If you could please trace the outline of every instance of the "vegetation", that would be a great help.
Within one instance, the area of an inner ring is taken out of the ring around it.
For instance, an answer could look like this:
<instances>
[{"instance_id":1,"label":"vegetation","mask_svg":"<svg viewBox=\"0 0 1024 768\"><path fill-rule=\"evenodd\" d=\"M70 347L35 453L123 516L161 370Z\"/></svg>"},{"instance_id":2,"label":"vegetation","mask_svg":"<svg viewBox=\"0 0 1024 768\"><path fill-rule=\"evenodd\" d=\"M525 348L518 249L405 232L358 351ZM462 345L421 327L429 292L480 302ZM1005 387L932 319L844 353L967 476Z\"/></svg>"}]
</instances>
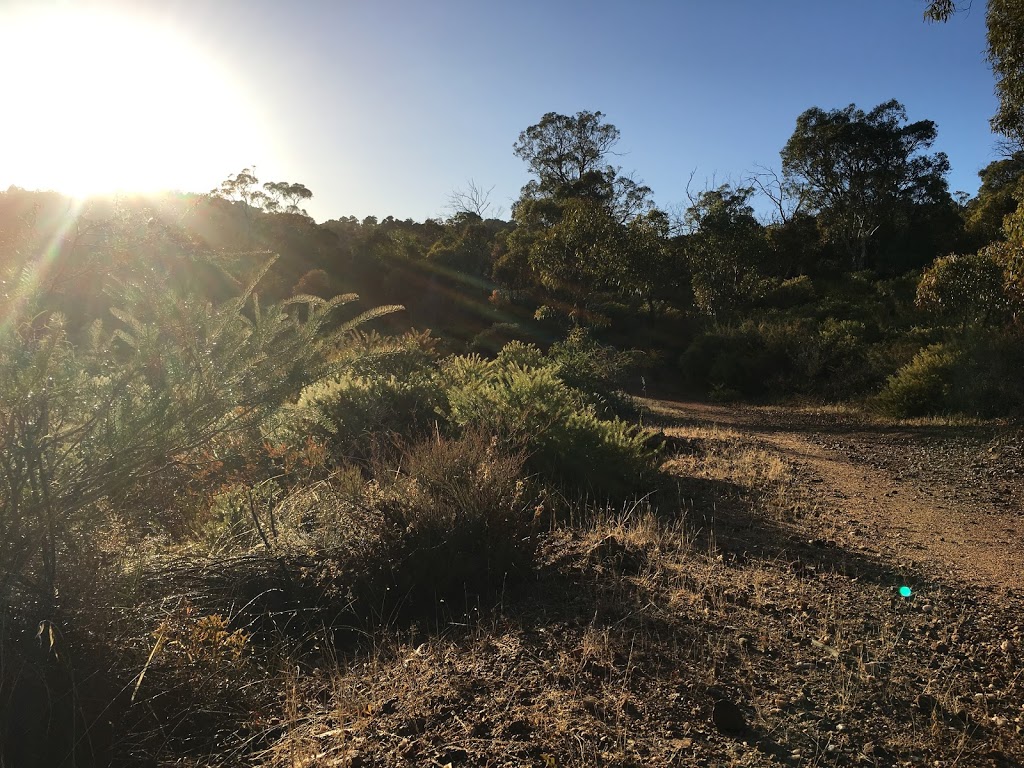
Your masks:
<instances>
[{"instance_id":1,"label":"vegetation","mask_svg":"<svg viewBox=\"0 0 1024 768\"><path fill-rule=\"evenodd\" d=\"M453 194L449 218L421 222L345 217L317 225L301 208L313 193L301 183L261 181L245 168L208 194L95 200L78 209L56 195L9 188L0 201L0 765L209 764L318 764L317 740L342 744L369 718L405 717L384 739L401 758L466 763L468 752L416 743L427 724L400 699L351 693L330 721L299 711L333 684L357 687L341 660L351 654L385 688L408 669L414 688L432 685L417 661L449 642L479 643L488 624L531 652L514 655L507 668L536 675L543 654L554 654L550 706L504 698L505 712L529 710L535 722L560 707L614 735L606 764L633 765L650 758L626 734L642 685L669 697L672 685L718 696L717 678L736 656L693 628L755 599L765 615L744 645L778 649L795 637L835 650L839 623L867 632L855 606L836 607L812 642L806 597L793 604L767 576L761 594L726 597L725 555L694 555L695 534L680 520L705 500L706 548L713 551L716 503L785 520L810 514L784 459L698 431L668 435L637 425L651 418L647 389L714 400L805 401L895 417L1019 418L1024 410L1024 159L1021 142L1020 13L1013 3L989 0L989 50L1001 103L992 125L1016 146L984 169L976 199L953 200L932 120L910 120L902 103L805 110L780 154L780 170L694 193L682 213L658 210L649 187L609 161L621 134L600 112L547 113L520 134L512 149L533 174L504 222L477 186ZM520 595L538 623L556 615L580 658L511 627L504 601ZM848 647L851 693L878 704L878 660ZM521 749L524 764L569 765L569 736L552 741L561 752ZM525 715L501 724L502 739L522 742L534 729ZM800 562L783 578L790 595L806 588ZM533 582L558 586L566 602L530 591ZM875 583L856 593L865 605L886 599ZM758 219L752 200L767 194L774 215ZM688 671L695 658L712 658L704 681ZM936 2L925 13L947 20L956 4ZM635 661L650 653L649 677L630 677ZM937 736L920 754L953 754ZM798 628L781 626L787 612L808 617ZM492 699L505 683L486 677ZM482 736L495 724L462 726Z\"/></svg>"}]
</instances>

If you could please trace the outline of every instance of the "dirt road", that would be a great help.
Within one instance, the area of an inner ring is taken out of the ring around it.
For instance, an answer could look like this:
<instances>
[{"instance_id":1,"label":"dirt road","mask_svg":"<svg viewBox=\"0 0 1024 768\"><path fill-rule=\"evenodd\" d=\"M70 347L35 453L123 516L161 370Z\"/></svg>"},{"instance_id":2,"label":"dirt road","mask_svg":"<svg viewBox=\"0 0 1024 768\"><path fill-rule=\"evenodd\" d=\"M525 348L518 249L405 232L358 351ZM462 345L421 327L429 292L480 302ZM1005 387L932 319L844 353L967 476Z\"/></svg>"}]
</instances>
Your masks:
<instances>
[{"instance_id":1,"label":"dirt road","mask_svg":"<svg viewBox=\"0 0 1024 768\"><path fill-rule=\"evenodd\" d=\"M684 434L687 427L714 425L734 430L765 444L793 462L820 511L814 525L838 545L901 567L909 567L942 581L1024 595L1024 459L1019 432L1004 427L886 426L833 413L686 403L663 400L647 400L644 405L665 424L665 434Z\"/></svg>"}]
</instances>

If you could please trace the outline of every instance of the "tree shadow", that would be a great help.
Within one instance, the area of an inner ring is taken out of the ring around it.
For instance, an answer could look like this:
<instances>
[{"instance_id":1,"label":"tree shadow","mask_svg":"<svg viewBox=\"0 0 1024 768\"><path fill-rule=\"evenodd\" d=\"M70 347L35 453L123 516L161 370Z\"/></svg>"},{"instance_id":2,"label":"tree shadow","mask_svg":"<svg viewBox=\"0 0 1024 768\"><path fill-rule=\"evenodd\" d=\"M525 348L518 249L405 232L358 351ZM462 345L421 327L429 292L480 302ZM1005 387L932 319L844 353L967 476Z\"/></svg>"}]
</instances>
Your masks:
<instances>
[{"instance_id":1,"label":"tree shadow","mask_svg":"<svg viewBox=\"0 0 1024 768\"><path fill-rule=\"evenodd\" d=\"M643 410L645 423L655 428L674 427L701 427L716 426L763 434L782 433L836 435L840 434L890 436L935 440L962 438L989 440L1000 434L1019 430L1022 424L1002 421L976 424L902 423L890 423L872 420L856 414L808 412L787 408L759 408L747 405L728 406L710 403L678 403L674 401L652 399L647 402L660 406L660 410Z\"/></svg>"}]
</instances>

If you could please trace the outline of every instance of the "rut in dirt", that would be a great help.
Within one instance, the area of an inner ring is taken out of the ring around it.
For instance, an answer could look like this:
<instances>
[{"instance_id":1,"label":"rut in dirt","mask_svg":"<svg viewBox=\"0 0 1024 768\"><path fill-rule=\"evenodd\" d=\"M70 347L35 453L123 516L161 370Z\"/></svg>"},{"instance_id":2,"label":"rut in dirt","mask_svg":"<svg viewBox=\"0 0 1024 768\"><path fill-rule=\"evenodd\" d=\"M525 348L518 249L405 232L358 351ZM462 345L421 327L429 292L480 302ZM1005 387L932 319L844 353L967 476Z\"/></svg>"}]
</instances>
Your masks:
<instances>
[{"instance_id":1,"label":"rut in dirt","mask_svg":"<svg viewBox=\"0 0 1024 768\"><path fill-rule=\"evenodd\" d=\"M782 408L739 407L647 399L644 406L665 425L666 435L684 436L688 427L715 427L732 430L779 453L798 467L802 485L821 511L813 536L825 533L842 548L871 556L894 570L911 569L938 580L1007 593L1024 594L1024 522L1020 502L1024 494L1024 470L1016 470L1020 452L1006 437L1015 433L1005 428L878 426L827 415ZM980 466L983 471L965 472Z\"/></svg>"}]
</instances>

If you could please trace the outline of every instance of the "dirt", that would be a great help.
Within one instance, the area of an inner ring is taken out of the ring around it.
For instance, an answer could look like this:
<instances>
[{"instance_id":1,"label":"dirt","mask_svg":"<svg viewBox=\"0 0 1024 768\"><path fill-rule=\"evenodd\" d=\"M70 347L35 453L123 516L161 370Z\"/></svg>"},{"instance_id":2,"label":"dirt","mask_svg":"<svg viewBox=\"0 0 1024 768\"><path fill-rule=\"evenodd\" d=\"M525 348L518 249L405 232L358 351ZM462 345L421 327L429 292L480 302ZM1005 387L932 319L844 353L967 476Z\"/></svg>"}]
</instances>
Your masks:
<instances>
[{"instance_id":1,"label":"dirt","mask_svg":"<svg viewBox=\"0 0 1024 768\"><path fill-rule=\"evenodd\" d=\"M687 423L729 427L770 445L796 464L800 477L819 506L819 514L808 524L813 532L840 547L866 553L898 568L913 569L940 580L1013 595L1024 595L1024 455L1016 431L1000 427L873 426L825 412L796 413L782 409L749 408L650 400L650 409L670 421L665 433L680 434Z\"/></svg>"},{"instance_id":2,"label":"dirt","mask_svg":"<svg viewBox=\"0 0 1024 768\"><path fill-rule=\"evenodd\" d=\"M249 757L254 765L465 766L559 768L665 766L1015 766L1024 764L1024 515L1024 457L1019 430L1003 425L888 424L833 410L740 407L644 400L643 423L663 431L664 482L657 493L623 509L599 511L542 533L535 570L493 606L438 606L436 619L411 628L374 628L372 650L304 671L280 684L291 693L284 715L261 726L265 750Z\"/></svg>"}]
</instances>

